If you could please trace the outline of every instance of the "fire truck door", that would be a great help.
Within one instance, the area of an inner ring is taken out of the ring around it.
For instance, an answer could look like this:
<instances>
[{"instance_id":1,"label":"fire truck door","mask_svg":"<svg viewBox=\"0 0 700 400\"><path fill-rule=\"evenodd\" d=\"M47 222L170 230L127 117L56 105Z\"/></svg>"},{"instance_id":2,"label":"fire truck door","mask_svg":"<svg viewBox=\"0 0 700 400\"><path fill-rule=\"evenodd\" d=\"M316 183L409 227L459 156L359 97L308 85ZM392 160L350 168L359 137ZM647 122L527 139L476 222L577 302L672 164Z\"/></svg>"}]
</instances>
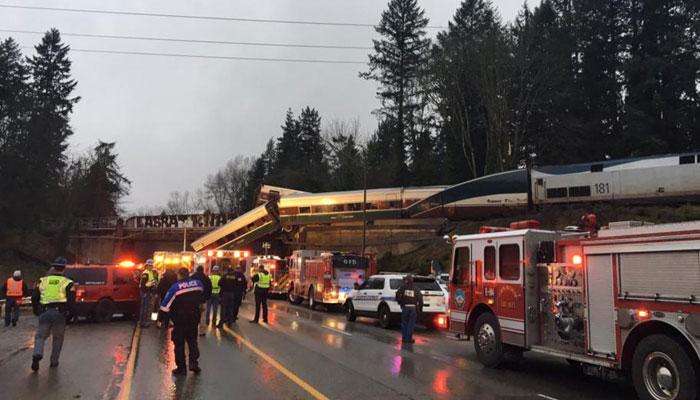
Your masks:
<instances>
[{"instance_id":1,"label":"fire truck door","mask_svg":"<svg viewBox=\"0 0 700 400\"><path fill-rule=\"evenodd\" d=\"M595 353L608 356L616 353L615 317L614 306L612 257L609 253L605 255L590 255L586 257L586 285L588 316L588 344L589 350Z\"/></svg>"},{"instance_id":2,"label":"fire truck door","mask_svg":"<svg viewBox=\"0 0 700 400\"><path fill-rule=\"evenodd\" d=\"M497 244L497 258L498 270L496 279L498 283L495 287L495 300L497 313L503 336L503 342L523 346L525 337L525 303L523 285L523 237L517 237L500 239Z\"/></svg>"},{"instance_id":3,"label":"fire truck door","mask_svg":"<svg viewBox=\"0 0 700 400\"><path fill-rule=\"evenodd\" d=\"M459 333L466 333L466 326L467 314L472 304L474 287L472 281L474 275L471 253L471 245L463 245L457 244L453 250L452 267L450 277L450 292L449 301L450 319L452 322L450 325L450 330Z\"/></svg>"}]
</instances>

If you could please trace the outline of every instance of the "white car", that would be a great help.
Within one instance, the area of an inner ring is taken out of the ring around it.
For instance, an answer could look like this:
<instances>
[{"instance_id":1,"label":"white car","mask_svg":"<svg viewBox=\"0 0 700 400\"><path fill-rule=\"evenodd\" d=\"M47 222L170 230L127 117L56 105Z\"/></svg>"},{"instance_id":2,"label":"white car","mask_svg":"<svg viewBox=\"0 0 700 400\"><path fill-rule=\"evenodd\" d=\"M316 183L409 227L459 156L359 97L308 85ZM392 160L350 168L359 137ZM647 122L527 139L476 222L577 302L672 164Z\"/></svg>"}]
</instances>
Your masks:
<instances>
[{"instance_id":1,"label":"white car","mask_svg":"<svg viewBox=\"0 0 700 400\"><path fill-rule=\"evenodd\" d=\"M353 322L357 316L373 317L379 319L381 327L388 328L400 321L401 309L396 300L396 293L406 274L383 274L370 276L359 288L351 290L345 303L346 319ZM447 310L446 293L434 277L414 276L414 285L421 290L423 297L423 306L422 311L419 315L420 321L428 327L433 328L445 325L445 315Z\"/></svg>"}]
</instances>

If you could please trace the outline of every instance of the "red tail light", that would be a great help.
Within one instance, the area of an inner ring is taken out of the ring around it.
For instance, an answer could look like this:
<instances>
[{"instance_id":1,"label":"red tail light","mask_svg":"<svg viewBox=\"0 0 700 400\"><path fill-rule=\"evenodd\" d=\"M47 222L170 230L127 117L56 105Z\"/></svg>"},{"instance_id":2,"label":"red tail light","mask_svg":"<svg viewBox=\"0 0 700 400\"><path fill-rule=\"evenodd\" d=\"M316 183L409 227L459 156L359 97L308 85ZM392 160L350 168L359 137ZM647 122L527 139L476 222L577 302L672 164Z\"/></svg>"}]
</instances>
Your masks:
<instances>
[{"instance_id":1,"label":"red tail light","mask_svg":"<svg viewBox=\"0 0 700 400\"><path fill-rule=\"evenodd\" d=\"M435 319L435 324L438 328L442 329L446 329L448 324L448 321L446 316L444 315L438 315Z\"/></svg>"}]
</instances>

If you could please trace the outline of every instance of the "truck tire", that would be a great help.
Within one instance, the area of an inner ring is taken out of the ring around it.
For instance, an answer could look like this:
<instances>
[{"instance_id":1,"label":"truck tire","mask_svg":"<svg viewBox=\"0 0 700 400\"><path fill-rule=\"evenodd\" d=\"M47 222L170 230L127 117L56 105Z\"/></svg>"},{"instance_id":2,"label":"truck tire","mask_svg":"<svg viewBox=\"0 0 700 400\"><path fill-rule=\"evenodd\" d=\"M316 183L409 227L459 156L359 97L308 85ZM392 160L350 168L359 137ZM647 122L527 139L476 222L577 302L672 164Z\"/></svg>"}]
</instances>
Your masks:
<instances>
[{"instance_id":1,"label":"truck tire","mask_svg":"<svg viewBox=\"0 0 700 400\"><path fill-rule=\"evenodd\" d=\"M632 363L632 378L634 386L639 398L643 400L682 400L686 399L693 400L698 398L698 367L689 356L683 346L676 340L666 335L656 334L644 338L638 345L635 350Z\"/></svg>"},{"instance_id":2,"label":"truck tire","mask_svg":"<svg viewBox=\"0 0 700 400\"><path fill-rule=\"evenodd\" d=\"M352 301L351 300L346 303L346 320L350 322L354 322L355 321L357 317Z\"/></svg>"},{"instance_id":3,"label":"truck tire","mask_svg":"<svg viewBox=\"0 0 700 400\"><path fill-rule=\"evenodd\" d=\"M316 303L314 296L314 288L312 287L310 287L308 293L309 298L308 299L309 309L314 310Z\"/></svg>"},{"instance_id":4,"label":"truck tire","mask_svg":"<svg viewBox=\"0 0 700 400\"><path fill-rule=\"evenodd\" d=\"M95 310L95 318L97 322L110 322L113 316L115 308L113 301L106 299L101 299L97 304Z\"/></svg>"},{"instance_id":5,"label":"truck tire","mask_svg":"<svg viewBox=\"0 0 700 400\"><path fill-rule=\"evenodd\" d=\"M290 286L288 293L288 301L292 304L293 304L297 305L301 303L302 299L300 296L295 295L294 290L294 286Z\"/></svg>"},{"instance_id":6,"label":"truck tire","mask_svg":"<svg viewBox=\"0 0 700 400\"><path fill-rule=\"evenodd\" d=\"M504 354L503 345L501 340L500 329L497 318L492 313L486 312L478 317L475 324L474 337L474 344L478 360L487 367L492 368L496 368L500 365L504 358Z\"/></svg>"},{"instance_id":7,"label":"truck tire","mask_svg":"<svg viewBox=\"0 0 700 400\"><path fill-rule=\"evenodd\" d=\"M381 327L385 329L388 329L392 327L392 320L391 313L389 308L386 304L382 304L379 308L378 313L378 317Z\"/></svg>"}]
</instances>

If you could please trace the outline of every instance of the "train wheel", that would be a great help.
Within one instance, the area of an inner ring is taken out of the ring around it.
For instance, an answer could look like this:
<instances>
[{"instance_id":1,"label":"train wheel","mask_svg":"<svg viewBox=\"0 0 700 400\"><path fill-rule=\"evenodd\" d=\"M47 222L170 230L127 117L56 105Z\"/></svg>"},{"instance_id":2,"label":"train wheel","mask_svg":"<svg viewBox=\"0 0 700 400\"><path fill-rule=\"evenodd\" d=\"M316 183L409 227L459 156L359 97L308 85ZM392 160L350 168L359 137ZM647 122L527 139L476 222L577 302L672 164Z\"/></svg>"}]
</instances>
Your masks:
<instances>
[{"instance_id":1,"label":"train wheel","mask_svg":"<svg viewBox=\"0 0 700 400\"><path fill-rule=\"evenodd\" d=\"M647 400L669 400L696 399L698 395L697 367L690 358L682 345L672 338L662 334L655 334L647 337L638 344L633 357L632 368L632 376L635 389L640 399Z\"/></svg>"},{"instance_id":2,"label":"train wheel","mask_svg":"<svg viewBox=\"0 0 700 400\"><path fill-rule=\"evenodd\" d=\"M475 336L474 341L477 357L482 364L490 368L495 368L499 366L503 360L504 356L503 345L501 341L498 321L494 315L487 312L478 317L475 326Z\"/></svg>"}]
</instances>

